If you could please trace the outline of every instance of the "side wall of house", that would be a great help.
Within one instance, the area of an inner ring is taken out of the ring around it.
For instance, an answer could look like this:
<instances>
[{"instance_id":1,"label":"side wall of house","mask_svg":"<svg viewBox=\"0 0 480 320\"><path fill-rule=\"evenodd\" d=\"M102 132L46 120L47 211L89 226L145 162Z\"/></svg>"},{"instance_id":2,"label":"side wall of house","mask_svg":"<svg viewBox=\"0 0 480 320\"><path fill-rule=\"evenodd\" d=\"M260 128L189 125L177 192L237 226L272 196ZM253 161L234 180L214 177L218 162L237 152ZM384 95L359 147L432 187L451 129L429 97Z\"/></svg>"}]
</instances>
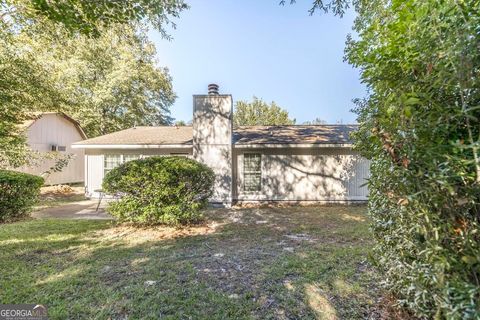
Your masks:
<instances>
[{"instance_id":1,"label":"side wall of house","mask_svg":"<svg viewBox=\"0 0 480 320\"><path fill-rule=\"evenodd\" d=\"M235 182L234 199L240 201L324 201L328 202L345 201L367 201L368 191L365 182L369 175L369 162L348 148L295 148L255 149L251 148L241 149L234 148L234 176ZM244 170L244 157L245 153L256 153L261 155L261 184L260 191L245 191Z\"/></svg>"},{"instance_id":2,"label":"side wall of house","mask_svg":"<svg viewBox=\"0 0 480 320\"><path fill-rule=\"evenodd\" d=\"M76 126L72 122L57 114L46 114L34 122L27 130L27 142L32 149L43 153L51 152L52 145L62 146L66 147L66 151L59 151L59 153L72 154L73 158L69 162L67 166L60 172L52 173L46 180L46 184L57 184L81 182L84 181L84 149L71 149L72 143L84 140ZM21 171L37 175L39 175L46 171L55 164L56 160L47 160L33 167L23 168Z\"/></svg>"},{"instance_id":3,"label":"side wall of house","mask_svg":"<svg viewBox=\"0 0 480 320\"><path fill-rule=\"evenodd\" d=\"M98 191L101 189L105 171L105 155L119 155L124 156L126 155L143 157L169 155L181 155L192 156L192 148L162 148L160 149L85 149L85 170L86 174L85 179L85 191L87 197L96 198L100 195Z\"/></svg>"}]
</instances>

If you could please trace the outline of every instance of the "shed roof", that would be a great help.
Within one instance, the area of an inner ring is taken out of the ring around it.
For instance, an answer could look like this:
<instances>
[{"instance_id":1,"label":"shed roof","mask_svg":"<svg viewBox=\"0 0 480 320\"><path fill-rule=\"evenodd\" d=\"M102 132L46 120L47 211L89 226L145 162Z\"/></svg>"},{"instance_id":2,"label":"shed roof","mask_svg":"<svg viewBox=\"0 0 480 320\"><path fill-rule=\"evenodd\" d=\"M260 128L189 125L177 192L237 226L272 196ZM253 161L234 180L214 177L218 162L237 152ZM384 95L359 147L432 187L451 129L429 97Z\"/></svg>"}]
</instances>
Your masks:
<instances>
[{"instance_id":1,"label":"shed roof","mask_svg":"<svg viewBox=\"0 0 480 320\"><path fill-rule=\"evenodd\" d=\"M87 137L85 133L79 123L74 119L66 114L62 112L32 112L29 114L30 118L30 119L24 121L21 125L21 129L27 129L31 126L38 120L42 118L43 116L48 115L57 115L62 117L73 124L76 127L83 139L87 139Z\"/></svg>"},{"instance_id":2,"label":"shed roof","mask_svg":"<svg viewBox=\"0 0 480 320\"><path fill-rule=\"evenodd\" d=\"M234 129L233 138L233 143L238 146L255 145L269 145L273 144L277 145L298 144L351 144L350 133L356 130L357 125L290 125L288 126L244 126ZM192 145L193 137L193 130L191 126L164 126L148 127L145 126L141 127L135 127L75 143L74 145L80 146L125 145L179 145L188 146Z\"/></svg>"}]
</instances>

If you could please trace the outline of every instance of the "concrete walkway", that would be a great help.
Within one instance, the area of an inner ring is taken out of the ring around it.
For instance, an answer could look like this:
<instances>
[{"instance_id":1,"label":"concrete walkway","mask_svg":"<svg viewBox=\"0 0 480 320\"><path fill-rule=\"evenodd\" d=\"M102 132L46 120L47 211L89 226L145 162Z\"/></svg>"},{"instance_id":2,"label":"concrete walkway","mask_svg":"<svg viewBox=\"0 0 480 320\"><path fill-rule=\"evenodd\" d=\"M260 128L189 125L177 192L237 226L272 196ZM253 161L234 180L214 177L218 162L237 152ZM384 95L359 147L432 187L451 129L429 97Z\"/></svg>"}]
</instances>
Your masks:
<instances>
[{"instance_id":1,"label":"concrete walkway","mask_svg":"<svg viewBox=\"0 0 480 320\"><path fill-rule=\"evenodd\" d=\"M37 218L50 218L73 219L99 219L104 220L109 219L113 219L113 217L106 213L104 209L105 203L102 203L98 211L95 211L99 200L85 200L83 201L75 202L68 204L63 205L56 207L48 208L38 211L32 213L32 217Z\"/></svg>"}]
</instances>

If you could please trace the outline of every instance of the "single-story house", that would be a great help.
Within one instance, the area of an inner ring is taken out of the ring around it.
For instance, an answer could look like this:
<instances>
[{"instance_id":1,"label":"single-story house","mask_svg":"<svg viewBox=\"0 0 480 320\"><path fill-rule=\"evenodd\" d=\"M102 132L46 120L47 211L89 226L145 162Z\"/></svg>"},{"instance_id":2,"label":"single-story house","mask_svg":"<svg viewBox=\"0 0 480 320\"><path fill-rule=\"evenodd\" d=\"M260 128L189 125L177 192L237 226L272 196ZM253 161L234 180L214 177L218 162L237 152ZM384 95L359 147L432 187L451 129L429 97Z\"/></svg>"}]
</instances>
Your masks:
<instances>
[{"instance_id":1,"label":"single-story house","mask_svg":"<svg viewBox=\"0 0 480 320\"><path fill-rule=\"evenodd\" d=\"M124 162L142 157L165 155L190 156L212 168L216 174L215 192L210 202L228 204L235 202L266 201L307 201L330 202L363 201L367 199L368 192L365 182L369 175L369 162L357 154L352 148L350 133L356 130L356 125L300 125L278 126L249 126L233 127L233 105L232 96L220 94L215 90L211 90L207 95L193 95L193 126L179 126L137 127L74 143L73 148L85 149L85 181L87 196L97 197L105 173Z\"/></svg>"},{"instance_id":2,"label":"single-story house","mask_svg":"<svg viewBox=\"0 0 480 320\"><path fill-rule=\"evenodd\" d=\"M51 157L46 157L42 161L31 166L18 168L14 170L37 175L42 175L58 162L54 157L56 153L62 158L67 159L66 155L71 155L68 164L59 172L54 172L46 176L45 183L50 185L83 182L85 174L84 171L84 162L85 158L83 149L72 149L72 143L86 139L87 137L77 121L62 112L39 112L31 114L31 119L24 122L21 127L26 131L27 143L32 150L45 154L49 153Z\"/></svg>"}]
</instances>

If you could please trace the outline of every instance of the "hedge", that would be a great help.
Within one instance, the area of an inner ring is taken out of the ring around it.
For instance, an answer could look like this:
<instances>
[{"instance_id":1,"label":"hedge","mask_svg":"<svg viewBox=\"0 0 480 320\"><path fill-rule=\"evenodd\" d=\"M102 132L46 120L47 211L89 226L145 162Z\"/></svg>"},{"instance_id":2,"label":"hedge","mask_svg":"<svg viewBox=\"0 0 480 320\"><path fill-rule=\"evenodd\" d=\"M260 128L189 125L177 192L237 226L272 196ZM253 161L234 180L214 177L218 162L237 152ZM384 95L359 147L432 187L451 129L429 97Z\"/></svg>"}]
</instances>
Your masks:
<instances>
[{"instance_id":1,"label":"hedge","mask_svg":"<svg viewBox=\"0 0 480 320\"><path fill-rule=\"evenodd\" d=\"M40 192L40 188L44 183L44 179L38 176L29 174L6 170L0 170L0 222L3 222L15 220L24 216L30 211L37 200Z\"/></svg>"},{"instance_id":2,"label":"hedge","mask_svg":"<svg viewBox=\"0 0 480 320\"><path fill-rule=\"evenodd\" d=\"M109 204L106 210L121 222L127 222L142 225L151 225L160 224L175 225L193 223L201 219L201 210L206 207L209 198L213 193L214 173L210 168L194 160L183 157L149 157L149 158L130 161L110 171L104 178L103 188L106 193L120 195L120 199Z\"/></svg>"},{"instance_id":3,"label":"hedge","mask_svg":"<svg viewBox=\"0 0 480 320\"><path fill-rule=\"evenodd\" d=\"M393 1L362 1L359 18L356 23L357 39L348 42L347 55L348 61L361 70L362 80L369 90L365 99L357 100L359 130L355 135L356 149L364 156L371 159L369 186L369 212L375 244L373 248L373 260L383 275L381 284L392 293L400 305L407 307L419 319L480 319L480 49L480 1L397 0Z\"/></svg>"}]
</instances>

